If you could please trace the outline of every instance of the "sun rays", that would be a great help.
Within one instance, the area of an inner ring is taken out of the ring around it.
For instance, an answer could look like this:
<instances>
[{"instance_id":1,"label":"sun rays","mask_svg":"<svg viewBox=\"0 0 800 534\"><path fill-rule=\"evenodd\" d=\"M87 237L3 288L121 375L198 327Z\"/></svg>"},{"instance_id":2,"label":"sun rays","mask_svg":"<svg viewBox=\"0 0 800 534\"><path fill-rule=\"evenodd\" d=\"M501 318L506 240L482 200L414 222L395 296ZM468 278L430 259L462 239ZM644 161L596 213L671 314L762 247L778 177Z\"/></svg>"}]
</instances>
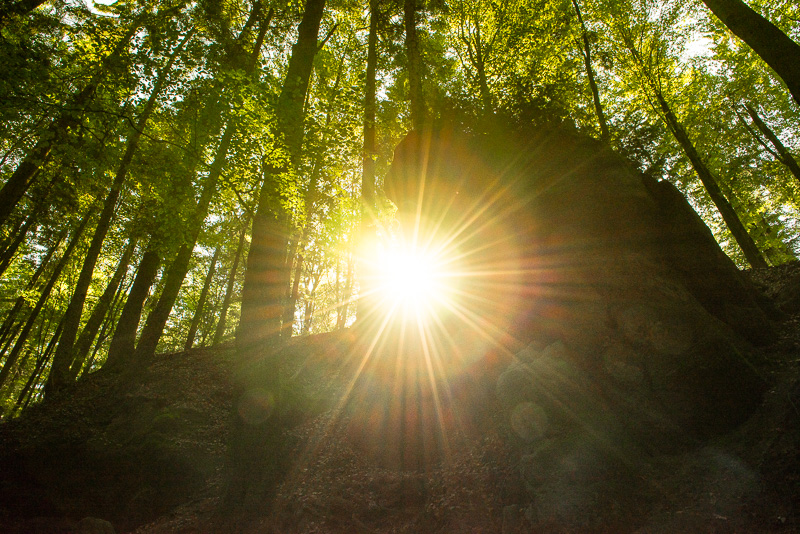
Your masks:
<instances>
[{"instance_id":1,"label":"sun rays","mask_svg":"<svg viewBox=\"0 0 800 534\"><path fill-rule=\"evenodd\" d=\"M342 393L324 428L325 439L344 438L378 465L401 470L426 470L447 461L455 444L470 432L481 393L474 386L475 377L485 376L488 361L510 358L519 347L511 327L519 313L523 298L530 300L529 288L536 267L527 260L530 255L518 241L519 228L509 227L509 215L523 211L525 200L514 198L507 187L494 187L500 180L486 174L484 183L491 187L453 194L437 189L437 179L423 176L415 202L403 204L390 230L375 221L371 238L365 239L358 253L359 294L358 319L351 331L354 339L342 377Z\"/></svg>"}]
</instances>

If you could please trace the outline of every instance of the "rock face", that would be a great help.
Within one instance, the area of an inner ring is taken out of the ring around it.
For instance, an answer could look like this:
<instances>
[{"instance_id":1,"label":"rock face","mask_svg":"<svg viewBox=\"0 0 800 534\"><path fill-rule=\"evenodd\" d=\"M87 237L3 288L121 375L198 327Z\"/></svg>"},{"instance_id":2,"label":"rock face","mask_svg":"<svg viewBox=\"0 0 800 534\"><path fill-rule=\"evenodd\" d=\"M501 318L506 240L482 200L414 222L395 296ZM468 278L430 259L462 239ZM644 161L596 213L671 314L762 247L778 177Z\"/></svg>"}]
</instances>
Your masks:
<instances>
[{"instance_id":1,"label":"rock face","mask_svg":"<svg viewBox=\"0 0 800 534\"><path fill-rule=\"evenodd\" d=\"M643 176L598 142L561 131L547 130L514 137L498 133L472 139L446 132L413 133L400 143L384 191L398 206L401 225L453 244L469 284L461 291L474 299L461 305L472 310L491 331L507 333L504 343L512 353L524 348L497 380L497 394L506 407L510 428L522 441L532 443L578 431L602 442L628 438L633 446L652 451L673 451L740 425L758 404L765 384L752 368L758 353L752 347L770 341L774 328L754 289L715 243L712 234L673 185Z\"/></svg>"},{"instance_id":2,"label":"rock face","mask_svg":"<svg viewBox=\"0 0 800 534\"><path fill-rule=\"evenodd\" d=\"M619 502L645 488L651 457L694 449L710 437L736 428L758 407L766 385L755 369L759 353L755 347L775 339L770 309L715 242L712 234L674 185L644 176L600 143L562 131L548 130L513 136L498 133L470 138L447 132L410 133L399 145L385 186L386 195L396 203L402 231L445 243L458 259L452 265L467 282L459 288L463 301L453 308L467 311L445 319L450 339L468 339L476 328L497 338L510 357L496 378L496 394L508 432L518 449L518 469L527 498L504 521L504 531L554 528L587 531L627 521L613 516Z\"/></svg>"}]
</instances>

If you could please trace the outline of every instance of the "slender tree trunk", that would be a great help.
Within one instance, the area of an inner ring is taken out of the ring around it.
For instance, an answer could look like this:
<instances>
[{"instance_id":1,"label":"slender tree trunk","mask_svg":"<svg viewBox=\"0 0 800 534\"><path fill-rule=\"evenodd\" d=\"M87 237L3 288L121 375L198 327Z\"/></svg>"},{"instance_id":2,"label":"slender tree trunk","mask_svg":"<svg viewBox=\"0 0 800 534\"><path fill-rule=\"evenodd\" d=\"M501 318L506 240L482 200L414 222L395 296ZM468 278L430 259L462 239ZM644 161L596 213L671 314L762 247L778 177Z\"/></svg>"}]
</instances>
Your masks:
<instances>
[{"instance_id":1,"label":"slender tree trunk","mask_svg":"<svg viewBox=\"0 0 800 534\"><path fill-rule=\"evenodd\" d=\"M0 330L0 344L10 343L15 334L12 334L14 323L18 314L23 308L25 304L25 300L22 296L17 298L14 305L7 315ZM34 288L39 279L63 240L67 234L67 229L64 229L50 248L32 276L26 287L26 291ZM5 353L5 348L0 352L0 356Z\"/></svg>"},{"instance_id":2,"label":"slender tree trunk","mask_svg":"<svg viewBox=\"0 0 800 534\"><path fill-rule=\"evenodd\" d=\"M316 155L310 175L308 188L304 200L304 207L307 219L289 256L288 267L294 266L295 275L292 279L288 302L285 309L283 324L283 331L287 337L291 337L294 327L296 307L299 297L299 278L302 273L304 259L303 255L307 239L311 232L311 223L318 195L318 184L320 168L324 163L324 151ZM328 98L326 115L324 125L321 146L327 146L328 137L327 133L332 119L333 111L342 75L344 64L343 59L339 64L336 76Z\"/></svg>"},{"instance_id":3,"label":"slender tree trunk","mask_svg":"<svg viewBox=\"0 0 800 534\"><path fill-rule=\"evenodd\" d=\"M304 259L305 245L304 240L306 236L304 230L300 237L301 239L299 246L299 250L296 255L296 259L294 269L294 273L291 290L290 300L286 308L286 316L284 320L285 328L288 334L292 335L294 331L296 308L297 303L299 300L299 289L304 263Z\"/></svg>"},{"instance_id":4,"label":"slender tree trunk","mask_svg":"<svg viewBox=\"0 0 800 534\"><path fill-rule=\"evenodd\" d=\"M46 202L41 202L34 207L33 211L26 219L20 228L17 229L12 240L0 255L0 278L4 274L14 258L16 253L20 246L24 241L29 231L35 224L39 222L39 217L46 208Z\"/></svg>"},{"instance_id":5,"label":"slender tree trunk","mask_svg":"<svg viewBox=\"0 0 800 534\"><path fill-rule=\"evenodd\" d=\"M109 347L107 359L104 365L110 368L116 368L132 358L135 350L135 341L143 307L157 274L162 259L154 246L145 251L140 261L134 281L124 305Z\"/></svg>"},{"instance_id":6,"label":"slender tree trunk","mask_svg":"<svg viewBox=\"0 0 800 534\"><path fill-rule=\"evenodd\" d=\"M219 321L218 321L212 343L214 345L219 344L225 333L227 324L227 315L233 296L233 292L237 270L244 247L246 234L246 224L242 230L240 236L231 270L228 277L225 294L221 308Z\"/></svg>"},{"instance_id":7,"label":"slender tree trunk","mask_svg":"<svg viewBox=\"0 0 800 534\"><path fill-rule=\"evenodd\" d=\"M756 268L767 267L766 262L755 243L748 233L735 211L720 189L718 183L697 152L688 135L671 110L660 92L656 91L656 97L664 114L665 120L671 132L683 149L713 202L717 208L730 231L751 266Z\"/></svg>"},{"instance_id":8,"label":"slender tree trunk","mask_svg":"<svg viewBox=\"0 0 800 534\"><path fill-rule=\"evenodd\" d=\"M407 71L409 83L410 108L412 127L416 130L421 130L425 122L426 117L425 106L422 88L422 67L417 30L417 7L416 0L404 0L404 12L405 44L408 64Z\"/></svg>"},{"instance_id":9,"label":"slender tree trunk","mask_svg":"<svg viewBox=\"0 0 800 534\"><path fill-rule=\"evenodd\" d=\"M75 345L74 358L69 371L68 381L72 382L79 376L98 331L126 274L138 240L132 237L128 243L109 282L94 308Z\"/></svg>"},{"instance_id":10,"label":"slender tree trunk","mask_svg":"<svg viewBox=\"0 0 800 534\"><path fill-rule=\"evenodd\" d=\"M480 30L480 24L476 21L475 34L475 66L477 71L483 109L483 113L487 117L491 116L493 112L493 108L492 97L487 78L483 53L483 45Z\"/></svg>"},{"instance_id":11,"label":"slender tree trunk","mask_svg":"<svg viewBox=\"0 0 800 534\"><path fill-rule=\"evenodd\" d=\"M127 291L123 283L119 287L110 307L109 311L104 319L90 356L88 357L84 367L84 372L90 370L95 363L97 354L111 333L113 325L117 316L117 311Z\"/></svg>"},{"instance_id":12,"label":"slender tree trunk","mask_svg":"<svg viewBox=\"0 0 800 534\"><path fill-rule=\"evenodd\" d=\"M375 213L375 168L376 146L375 140L376 134L375 120L376 110L376 81L377 59L377 0L371 0L370 31L368 39L367 70L365 99L364 106L364 120L363 133L364 137L361 191L361 218L359 235L362 242L366 239L370 227L374 227L377 221ZM356 317L362 317L366 312L367 303L366 299L360 298L357 304Z\"/></svg>"},{"instance_id":13,"label":"slender tree trunk","mask_svg":"<svg viewBox=\"0 0 800 534\"><path fill-rule=\"evenodd\" d=\"M293 47L282 89L278 99L276 113L279 130L282 134L292 160L292 165L296 166L300 156L304 132L303 128L304 106L309 84L314 58L318 50L318 34L326 0L306 0L303 18L298 28L298 38Z\"/></svg>"},{"instance_id":14,"label":"slender tree trunk","mask_svg":"<svg viewBox=\"0 0 800 534\"><path fill-rule=\"evenodd\" d=\"M800 106L800 46L777 27L764 17L739 0L702 0L706 5L723 23L732 32L740 38L756 52L776 73L784 81L796 103Z\"/></svg>"},{"instance_id":15,"label":"slender tree trunk","mask_svg":"<svg viewBox=\"0 0 800 534\"><path fill-rule=\"evenodd\" d=\"M777 159L790 170L796 179L800 182L800 166L789 151L777 136L761 118L753 106L746 103L745 108L756 126L770 142L777 153Z\"/></svg>"},{"instance_id":16,"label":"slender tree trunk","mask_svg":"<svg viewBox=\"0 0 800 534\"><path fill-rule=\"evenodd\" d=\"M56 330L44 352L38 358L31 374L26 382L17 399L10 415L14 415L20 408L25 400L29 397L33 387L36 383L54 351L62 330L63 322L63 316Z\"/></svg>"},{"instance_id":17,"label":"slender tree trunk","mask_svg":"<svg viewBox=\"0 0 800 534\"><path fill-rule=\"evenodd\" d=\"M348 259L348 265L346 279L345 291L341 302L340 313L337 319L337 328L341 330L346 326L348 314L347 316L350 300L352 295L354 280L354 271L355 265L354 256L351 249Z\"/></svg>"},{"instance_id":18,"label":"slender tree trunk","mask_svg":"<svg viewBox=\"0 0 800 534\"><path fill-rule=\"evenodd\" d=\"M67 248L56 266L47 283L43 289L38 300L21 331L13 348L7 358L5 364L0 372L0 387L2 387L23 349L27 341L28 336L38 316L48 299L53 288L67 264L71 256L81 239L83 233L90 220L91 220L95 211L93 206L84 217L81 223L75 231Z\"/></svg>"},{"instance_id":19,"label":"slender tree trunk","mask_svg":"<svg viewBox=\"0 0 800 534\"><path fill-rule=\"evenodd\" d=\"M309 295L305 303L304 315L302 327L301 335L308 335L310 331L314 308L314 302L315 294L313 289Z\"/></svg>"},{"instance_id":20,"label":"slender tree trunk","mask_svg":"<svg viewBox=\"0 0 800 534\"><path fill-rule=\"evenodd\" d=\"M192 348L200 322L202 318L203 312L213 278L216 271L216 267L220 251L222 246L218 246L215 250L209 269L207 273L201 293L192 319L184 348L187 351Z\"/></svg>"},{"instance_id":21,"label":"slender tree trunk","mask_svg":"<svg viewBox=\"0 0 800 534\"><path fill-rule=\"evenodd\" d=\"M95 266L100 255L103 243L111 225L122 188L135 153L138 149L139 140L155 107L158 97L166 85L168 74L171 70L177 56L194 34L193 29L188 32L171 53L166 65L160 70L149 97L135 126L130 129L124 154L121 160L98 221L95 232L76 284L74 292L65 314L65 322L60 341L55 353L46 389L48 391L59 389L71 381L70 369L75 358L74 348L84 304L92 279Z\"/></svg>"},{"instance_id":22,"label":"slender tree trunk","mask_svg":"<svg viewBox=\"0 0 800 534\"><path fill-rule=\"evenodd\" d=\"M132 38L137 32L144 19L140 15L134 22L126 34L117 44L112 52L102 60L101 64L90 80L64 107L60 113L48 126L32 149L26 155L0 190L0 226L4 225L12 212L32 183L43 165L48 159L53 148L61 144L66 140L69 130L80 123L82 112L92 97L111 66L117 61L122 53L128 46Z\"/></svg>"},{"instance_id":23,"label":"slender tree trunk","mask_svg":"<svg viewBox=\"0 0 800 534\"><path fill-rule=\"evenodd\" d=\"M646 85L650 88L658 103L657 113L661 113L668 129L673 135L690 161L708 194L746 258L752 267L766 267L767 265L761 253L728 200L721 191L717 181L696 150L687 133L670 108L646 63L637 50L629 32L622 32L621 36L626 45L640 69Z\"/></svg>"},{"instance_id":24,"label":"slender tree trunk","mask_svg":"<svg viewBox=\"0 0 800 534\"><path fill-rule=\"evenodd\" d=\"M595 78L595 74L592 64L590 43L588 37L588 32L577 0L572 0L582 31L583 54L588 80L593 97L593 101L599 124L601 133L601 139L607 143L610 138L607 122L605 116L600 99L599 90Z\"/></svg>"},{"instance_id":25,"label":"slender tree trunk","mask_svg":"<svg viewBox=\"0 0 800 534\"><path fill-rule=\"evenodd\" d=\"M15 241L22 228L27 222L31 221L31 217L29 216L21 216L17 222L16 220L15 226L8 231L7 234L0 239L0 263L6 258L6 252L14 241Z\"/></svg>"}]
</instances>

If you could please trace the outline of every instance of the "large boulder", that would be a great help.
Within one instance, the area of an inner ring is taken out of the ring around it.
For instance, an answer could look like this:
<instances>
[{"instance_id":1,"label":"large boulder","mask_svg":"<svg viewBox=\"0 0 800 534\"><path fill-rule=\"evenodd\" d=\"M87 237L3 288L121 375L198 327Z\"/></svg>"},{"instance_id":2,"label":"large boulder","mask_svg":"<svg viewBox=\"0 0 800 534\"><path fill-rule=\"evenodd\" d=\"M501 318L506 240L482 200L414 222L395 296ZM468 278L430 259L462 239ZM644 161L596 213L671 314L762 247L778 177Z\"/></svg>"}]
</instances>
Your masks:
<instances>
[{"instance_id":1,"label":"large boulder","mask_svg":"<svg viewBox=\"0 0 800 534\"><path fill-rule=\"evenodd\" d=\"M469 310L471 321L463 321L464 312L442 320L452 338L469 337L478 324L513 353L532 345L527 357L516 357L498 380L498 397L506 405L509 424L522 439L541 439L565 426L629 437L646 449L673 450L731 429L742 422L758 405L765 385L755 370L759 352L753 346L768 343L774 334L767 304L760 300L754 288L718 246L709 230L674 185L645 176L601 143L554 128L514 136L501 133L470 137L446 131L411 132L399 145L383 189L397 207L401 230L445 243L454 254L453 268L463 272L460 294L467 296L455 308Z\"/></svg>"}]
</instances>

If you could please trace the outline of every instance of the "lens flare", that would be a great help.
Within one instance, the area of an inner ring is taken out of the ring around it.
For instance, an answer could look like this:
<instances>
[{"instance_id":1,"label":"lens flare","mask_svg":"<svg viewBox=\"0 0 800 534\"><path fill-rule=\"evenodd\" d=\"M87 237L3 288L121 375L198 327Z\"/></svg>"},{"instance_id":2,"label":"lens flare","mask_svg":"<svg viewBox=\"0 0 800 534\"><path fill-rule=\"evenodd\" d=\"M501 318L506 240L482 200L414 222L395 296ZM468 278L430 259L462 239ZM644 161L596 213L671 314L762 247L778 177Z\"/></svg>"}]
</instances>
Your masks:
<instances>
[{"instance_id":1,"label":"lens flare","mask_svg":"<svg viewBox=\"0 0 800 534\"><path fill-rule=\"evenodd\" d=\"M419 313L433 310L444 301L448 292L448 277L442 261L429 251L411 246L391 245L378 252L376 288L380 295L390 306Z\"/></svg>"}]
</instances>

